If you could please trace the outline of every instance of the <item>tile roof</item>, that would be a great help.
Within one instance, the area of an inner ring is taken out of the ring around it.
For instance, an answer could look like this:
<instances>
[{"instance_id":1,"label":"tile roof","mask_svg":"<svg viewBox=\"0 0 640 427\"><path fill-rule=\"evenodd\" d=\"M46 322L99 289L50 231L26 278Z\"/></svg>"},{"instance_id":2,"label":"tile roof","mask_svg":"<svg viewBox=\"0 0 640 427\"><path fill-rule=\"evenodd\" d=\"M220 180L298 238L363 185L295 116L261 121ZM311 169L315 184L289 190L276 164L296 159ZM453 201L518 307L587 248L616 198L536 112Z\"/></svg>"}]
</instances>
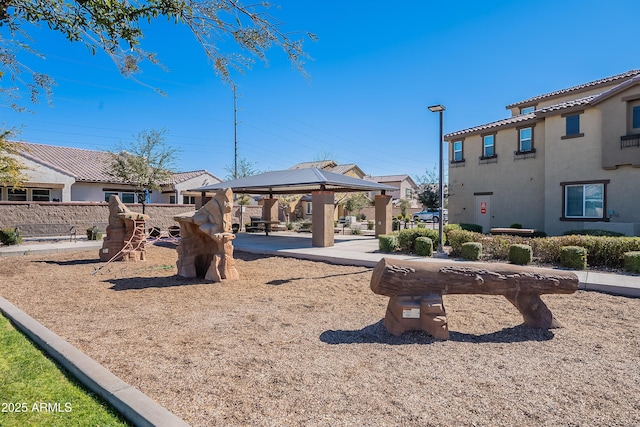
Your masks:
<instances>
[{"instance_id":1,"label":"tile roof","mask_svg":"<svg viewBox=\"0 0 640 427\"><path fill-rule=\"evenodd\" d=\"M534 112L515 116L493 122L454 132L444 135L445 140L452 140L454 137L482 132L509 126L543 117L554 112L589 105L594 105L610 96L635 84L640 84L640 70L632 70L625 73L566 89L535 97L525 101L507 106L507 108L513 107L522 104L527 104L533 101L578 91L587 88L596 88L599 86L608 85L614 82L619 82L616 86L609 88L601 93L562 102L535 110Z\"/></svg>"},{"instance_id":2,"label":"tile roof","mask_svg":"<svg viewBox=\"0 0 640 427\"><path fill-rule=\"evenodd\" d=\"M539 115L565 109L575 107L587 105L594 99L602 94L597 94L574 100L571 100L553 105L535 111L535 115Z\"/></svg>"},{"instance_id":3,"label":"tile roof","mask_svg":"<svg viewBox=\"0 0 640 427\"><path fill-rule=\"evenodd\" d=\"M212 174L206 170L195 170L197 171L182 172L178 172L173 174L173 183L178 184L186 181L200 176L206 174L213 176L216 180L221 181L218 177Z\"/></svg>"},{"instance_id":4,"label":"tile roof","mask_svg":"<svg viewBox=\"0 0 640 427\"><path fill-rule=\"evenodd\" d=\"M516 116L501 120L454 132L446 134L444 137L447 139L457 136L491 130L506 126L524 122L536 119L536 114L534 112Z\"/></svg>"},{"instance_id":5,"label":"tile roof","mask_svg":"<svg viewBox=\"0 0 640 427\"><path fill-rule=\"evenodd\" d=\"M402 181L405 179L410 178L410 176L406 174L402 175L397 175L375 176L365 176L363 179L369 180L375 182L391 182Z\"/></svg>"},{"instance_id":6,"label":"tile roof","mask_svg":"<svg viewBox=\"0 0 640 427\"><path fill-rule=\"evenodd\" d=\"M636 69L637 70L632 70L616 75L597 80L591 82L560 90L541 95L536 96L532 98L505 106L508 109L525 104L532 104L540 100L568 94L574 92L592 88L613 83L617 81L624 80L640 75L640 70Z\"/></svg>"},{"instance_id":7,"label":"tile roof","mask_svg":"<svg viewBox=\"0 0 640 427\"><path fill-rule=\"evenodd\" d=\"M124 183L112 177L107 173L107 166L110 162L111 156L109 152L32 143L16 142L22 156L28 159L75 178L78 182L97 182ZM206 173L216 177L205 170L197 170L199 171L181 172L173 174L173 184L177 184Z\"/></svg>"},{"instance_id":8,"label":"tile roof","mask_svg":"<svg viewBox=\"0 0 640 427\"><path fill-rule=\"evenodd\" d=\"M329 169L332 172L337 173L344 174L355 168L361 169L355 164L346 164L344 165L337 165Z\"/></svg>"},{"instance_id":9,"label":"tile roof","mask_svg":"<svg viewBox=\"0 0 640 427\"><path fill-rule=\"evenodd\" d=\"M332 167L338 165L332 160L322 160L318 161L305 162L299 163L289 168L290 170L301 169L313 168L324 169L328 166Z\"/></svg>"},{"instance_id":10,"label":"tile roof","mask_svg":"<svg viewBox=\"0 0 640 427\"><path fill-rule=\"evenodd\" d=\"M18 146L23 156L28 159L36 162L73 177L78 181L99 182L121 182L109 176L106 172L106 168L111 158L108 152L90 150L67 147L53 146L33 143L19 142Z\"/></svg>"}]
</instances>

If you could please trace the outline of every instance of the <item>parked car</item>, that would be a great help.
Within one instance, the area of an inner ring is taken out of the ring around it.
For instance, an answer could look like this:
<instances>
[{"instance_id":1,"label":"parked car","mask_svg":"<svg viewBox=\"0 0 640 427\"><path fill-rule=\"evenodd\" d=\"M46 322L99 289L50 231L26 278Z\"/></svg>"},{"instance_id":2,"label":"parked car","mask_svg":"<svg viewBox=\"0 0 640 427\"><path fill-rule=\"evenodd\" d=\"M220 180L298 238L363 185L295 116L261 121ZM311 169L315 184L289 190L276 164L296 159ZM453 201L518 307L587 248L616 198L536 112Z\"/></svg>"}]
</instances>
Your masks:
<instances>
[{"instance_id":1,"label":"parked car","mask_svg":"<svg viewBox=\"0 0 640 427\"><path fill-rule=\"evenodd\" d=\"M419 212L414 213L412 217L414 221L432 222L437 223L440 221L439 215L439 211L436 209L426 209ZM448 209L443 209L444 222L448 221Z\"/></svg>"}]
</instances>

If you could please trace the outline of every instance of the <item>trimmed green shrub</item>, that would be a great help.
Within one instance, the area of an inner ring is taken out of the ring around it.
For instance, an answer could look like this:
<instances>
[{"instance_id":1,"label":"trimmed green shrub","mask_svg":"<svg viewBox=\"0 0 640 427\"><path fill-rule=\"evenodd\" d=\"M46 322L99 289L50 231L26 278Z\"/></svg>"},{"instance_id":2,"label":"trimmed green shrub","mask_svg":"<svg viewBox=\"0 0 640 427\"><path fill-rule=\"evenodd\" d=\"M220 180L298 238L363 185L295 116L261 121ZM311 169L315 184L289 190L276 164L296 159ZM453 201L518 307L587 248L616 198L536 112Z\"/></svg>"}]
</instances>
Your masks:
<instances>
[{"instance_id":1,"label":"trimmed green shrub","mask_svg":"<svg viewBox=\"0 0 640 427\"><path fill-rule=\"evenodd\" d=\"M362 233L361 229L360 228L356 226L351 228L350 231L352 235L361 235Z\"/></svg>"},{"instance_id":2,"label":"trimmed green shrub","mask_svg":"<svg viewBox=\"0 0 640 427\"><path fill-rule=\"evenodd\" d=\"M370 220L367 223L367 230L374 230L374 225L375 225L374 221Z\"/></svg>"},{"instance_id":3,"label":"trimmed green shrub","mask_svg":"<svg viewBox=\"0 0 640 427\"><path fill-rule=\"evenodd\" d=\"M482 234L483 232L483 228L481 225L475 224L460 223L459 225L463 230L470 231Z\"/></svg>"},{"instance_id":4,"label":"trimmed green shrub","mask_svg":"<svg viewBox=\"0 0 640 427\"><path fill-rule=\"evenodd\" d=\"M510 225L509 228L517 229L521 229L523 228L522 224L518 223L514 223Z\"/></svg>"},{"instance_id":5,"label":"trimmed green shrub","mask_svg":"<svg viewBox=\"0 0 640 427\"><path fill-rule=\"evenodd\" d=\"M483 253L490 258L498 260L509 260L509 253L511 245L516 244L527 244L527 240L521 236L507 235L483 235L480 241L483 245Z\"/></svg>"},{"instance_id":6,"label":"trimmed green shrub","mask_svg":"<svg viewBox=\"0 0 640 427\"><path fill-rule=\"evenodd\" d=\"M22 239L20 236L18 236L13 228L6 228L0 230L0 242L5 245L13 245L21 243Z\"/></svg>"},{"instance_id":7,"label":"trimmed green shrub","mask_svg":"<svg viewBox=\"0 0 640 427\"><path fill-rule=\"evenodd\" d=\"M606 230L592 229L586 229L582 230L573 230L562 233L565 235L587 235L591 236L610 237L624 237L626 234Z\"/></svg>"},{"instance_id":8,"label":"trimmed green shrub","mask_svg":"<svg viewBox=\"0 0 640 427\"><path fill-rule=\"evenodd\" d=\"M443 225L443 232L445 236L445 244L450 246L448 233L453 230L462 230L462 229L459 224L447 224Z\"/></svg>"},{"instance_id":9,"label":"trimmed green shrub","mask_svg":"<svg viewBox=\"0 0 640 427\"><path fill-rule=\"evenodd\" d=\"M632 251L624 253L624 266L626 271L634 273L640 273L640 251Z\"/></svg>"},{"instance_id":10,"label":"trimmed green shrub","mask_svg":"<svg viewBox=\"0 0 640 427\"><path fill-rule=\"evenodd\" d=\"M574 269L586 269L587 263L587 251L585 248L578 246L562 246L560 254L560 262L562 267Z\"/></svg>"},{"instance_id":11,"label":"trimmed green shrub","mask_svg":"<svg viewBox=\"0 0 640 427\"><path fill-rule=\"evenodd\" d=\"M461 257L466 260L473 260L471 261L479 260L482 253L482 244L475 242L467 242L462 244L461 253Z\"/></svg>"},{"instance_id":12,"label":"trimmed green shrub","mask_svg":"<svg viewBox=\"0 0 640 427\"><path fill-rule=\"evenodd\" d=\"M432 241L435 246L439 245L438 244L438 230L435 230L423 228L415 228L411 229L405 229L401 230L398 234L398 245L401 252L415 253L415 240L419 237L430 237Z\"/></svg>"},{"instance_id":13,"label":"trimmed green shrub","mask_svg":"<svg viewBox=\"0 0 640 427\"><path fill-rule=\"evenodd\" d=\"M428 237L418 237L415 241L415 253L420 256L424 256L428 257L432 256L433 252L433 240Z\"/></svg>"},{"instance_id":14,"label":"trimmed green shrub","mask_svg":"<svg viewBox=\"0 0 640 427\"><path fill-rule=\"evenodd\" d=\"M625 252L634 251L640 251L640 237L605 237L577 235L571 235L567 236L557 236L553 237L532 239L531 243L534 252L534 256L542 262L554 263L556 264L560 262L560 252L562 246L579 246L585 248L589 256L589 265L594 266L604 266L618 268L623 266L623 257Z\"/></svg>"},{"instance_id":15,"label":"trimmed green shrub","mask_svg":"<svg viewBox=\"0 0 640 427\"><path fill-rule=\"evenodd\" d=\"M380 252L387 253L395 252L398 248L398 242L396 234L382 234L378 236L379 244L379 248Z\"/></svg>"},{"instance_id":16,"label":"trimmed green shrub","mask_svg":"<svg viewBox=\"0 0 640 427\"><path fill-rule=\"evenodd\" d=\"M522 265L526 265L532 262L532 250L531 246L522 244L511 244L509 251L509 261L514 264Z\"/></svg>"},{"instance_id":17,"label":"trimmed green shrub","mask_svg":"<svg viewBox=\"0 0 640 427\"><path fill-rule=\"evenodd\" d=\"M448 232L448 242L452 249L452 255L457 256L461 256L462 244L469 242L481 242L483 235L481 234L468 231L464 230L459 230L453 229Z\"/></svg>"}]
</instances>

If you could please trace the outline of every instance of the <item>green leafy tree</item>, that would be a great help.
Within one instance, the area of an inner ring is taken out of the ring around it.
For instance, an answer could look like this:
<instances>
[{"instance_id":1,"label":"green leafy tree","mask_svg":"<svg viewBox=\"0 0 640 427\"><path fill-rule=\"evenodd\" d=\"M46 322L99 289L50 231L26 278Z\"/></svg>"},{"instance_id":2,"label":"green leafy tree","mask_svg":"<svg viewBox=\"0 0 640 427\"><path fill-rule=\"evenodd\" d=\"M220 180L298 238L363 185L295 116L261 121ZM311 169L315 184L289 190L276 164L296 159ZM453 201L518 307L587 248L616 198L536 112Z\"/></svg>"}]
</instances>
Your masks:
<instances>
[{"instance_id":1,"label":"green leafy tree","mask_svg":"<svg viewBox=\"0 0 640 427\"><path fill-rule=\"evenodd\" d=\"M14 135L11 131L7 130L5 131L0 131L0 184L7 186L17 187L26 180L24 173L28 168L21 163L19 161L15 156L20 153L15 143L7 140Z\"/></svg>"},{"instance_id":2,"label":"green leafy tree","mask_svg":"<svg viewBox=\"0 0 640 427\"><path fill-rule=\"evenodd\" d=\"M401 211L401 215L404 217L407 217L407 212L411 205L411 201L407 199L403 198L401 198L398 203L398 205Z\"/></svg>"},{"instance_id":3,"label":"green leafy tree","mask_svg":"<svg viewBox=\"0 0 640 427\"><path fill-rule=\"evenodd\" d=\"M358 212L363 208L371 203L367 196L363 193L353 193L345 199L344 208L347 213Z\"/></svg>"},{"instance_id":4,"label":"green leafy tree","mask_svg":"<svg viewBox=\"0 0 640 427\"><path fill-rule=\"evenodd\" d=\"M116 152L112 152L110 162L106 172L113 178L124 183L131 185L137 195L138 201L143 204L143 212L144 214L146 199L144 191L159 190L162 184L170 183L172 178L172 171L177 151L166 144L164 135L167 131L163 129L143 131L134 136L134 141Z\"/></svg>"},{"instance_id":5,"label":"green leafy tree","mask_svg":"<svg viewBox=\"0 0 640 427\"><path fill-rule=\"evenodd\" d=\"M245 158L241 158L237 163L237 171L235 165L235 164L225 166L225 172L228 174L225 176L225 180L231 180L244 177L256 175L262 172L255 168L255 163L250 161Z\"/></svg>"},{"instance_id":6,"label":"green leafy tree","mask_svg":"<svg viewBox=\"0 0 640 427\"><path fill-rule=\"evenodd\" d=\"M415 194L418 201L427 209L438 209L440 200L439 191L439 180L435 170L430 171L426 171L425 175L417 177L418 188ZM443 193L445 199L443 202L443 207L446 202L447 193L447 189L445 186Z\"/></svg>"}]
</instances>

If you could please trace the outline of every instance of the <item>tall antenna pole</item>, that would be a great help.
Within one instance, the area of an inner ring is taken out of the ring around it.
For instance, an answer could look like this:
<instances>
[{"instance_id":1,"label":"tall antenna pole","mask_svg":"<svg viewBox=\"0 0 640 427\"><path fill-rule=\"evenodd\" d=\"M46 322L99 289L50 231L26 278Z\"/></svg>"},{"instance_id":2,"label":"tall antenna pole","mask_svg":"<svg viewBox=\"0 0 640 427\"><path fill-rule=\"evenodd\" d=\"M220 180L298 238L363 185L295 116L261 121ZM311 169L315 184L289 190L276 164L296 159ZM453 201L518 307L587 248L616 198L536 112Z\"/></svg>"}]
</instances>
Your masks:
<instances>
[{"instance_id":1,"label":"tall antenna pole","mask_svg":"<svg viewBox=\"0 0 640 427\"><path fill-rule=\"evenodd\" d=\"M237 135L237 102L236 87L237 86L233 85L234 105L234 179L238 179L238 156Z\"/></svg>"}]
</instances>

